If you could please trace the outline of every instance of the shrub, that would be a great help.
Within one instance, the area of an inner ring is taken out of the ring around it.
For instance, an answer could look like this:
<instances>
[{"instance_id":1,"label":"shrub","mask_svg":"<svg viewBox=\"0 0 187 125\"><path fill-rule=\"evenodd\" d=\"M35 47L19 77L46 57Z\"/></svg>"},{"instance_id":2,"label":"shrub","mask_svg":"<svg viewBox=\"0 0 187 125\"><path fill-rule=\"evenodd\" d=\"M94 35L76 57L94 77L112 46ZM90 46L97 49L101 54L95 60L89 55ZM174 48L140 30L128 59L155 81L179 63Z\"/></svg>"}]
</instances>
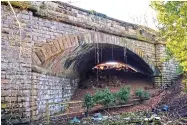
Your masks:
<instances>
[{"instance_id":1,"label":"shrub","mask_svg":"<svg viewBox=\"0 0 187 125\"><path fill-rule=\"evenodd\" d=\"M89 94L87 94L84 96L83 107L87 108L86 109L86 114L88 114L88 111L94 106L94 102L93 97L92 95L88 93Z\"/></svg>"},{"instance_id":2,"label":"shrub","mask_svg":"<svg viewBox=\"0 0 187 125\"><path fill-rule=\"evenodd\" d=\"M111 93L111 92L107 87L106 89L97 91L94 96L94 101L96 104L100 104L104 107L109 107L109 106L114 104L115 100L115 97L113 93Z\"/></svg>"},{"instance_id":3,"label":"shrub","mask_svg":"<svg viewBox=\"0 0 187 125\"><path fill-rule=\"evenodd\" d=\"M145 91L142 89L137 89L135 93L135 95L139 97L141 101L142 100L145 100L150 98L150 93L146 91Z\"/></svg>"},{"instance_id":4,"label":"shrub","mask_svg":"<svg viewBox=\"0 0 187 125\"><path fill-rule=\"evenodd\" d=\"M117 99L119 100L119 102L125 103L129 100L130 96L130 87L124 87L120 89L120 91L115 94Z\"/></svg>"}]
</instances>

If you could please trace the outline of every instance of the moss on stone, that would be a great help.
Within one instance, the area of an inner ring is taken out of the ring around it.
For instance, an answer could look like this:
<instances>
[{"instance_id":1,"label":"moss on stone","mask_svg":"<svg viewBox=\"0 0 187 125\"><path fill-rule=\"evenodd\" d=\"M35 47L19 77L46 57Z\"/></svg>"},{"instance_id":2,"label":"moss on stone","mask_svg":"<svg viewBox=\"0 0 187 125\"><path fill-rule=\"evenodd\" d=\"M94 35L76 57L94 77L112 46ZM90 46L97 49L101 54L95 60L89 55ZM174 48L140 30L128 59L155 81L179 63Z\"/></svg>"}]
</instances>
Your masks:
<instances>
[{"instance_id":1,"label":"moss on stone","mask_svg":"<svg viewBox=\"0 0 187 125\"><path fill-rule=\"evenodd\" d=\"M138 40L147 41L148 41L147 38L142 35L141 35L139 30L135 31L137 32L137 36Z\"/></svg>"},{"instance_id":2,"label":"moss on stone","mask_svg":"<svg viewBox=\"0 0 187 125\"><path fill-rule=\"evenodd\" d=\"M10 4L15 7L17 7L23 9L27 9L31 7L31 2L29 1L10 1ZM1 3L8 4L8 1L4 1Z\"/></svg>"}]
</instances>

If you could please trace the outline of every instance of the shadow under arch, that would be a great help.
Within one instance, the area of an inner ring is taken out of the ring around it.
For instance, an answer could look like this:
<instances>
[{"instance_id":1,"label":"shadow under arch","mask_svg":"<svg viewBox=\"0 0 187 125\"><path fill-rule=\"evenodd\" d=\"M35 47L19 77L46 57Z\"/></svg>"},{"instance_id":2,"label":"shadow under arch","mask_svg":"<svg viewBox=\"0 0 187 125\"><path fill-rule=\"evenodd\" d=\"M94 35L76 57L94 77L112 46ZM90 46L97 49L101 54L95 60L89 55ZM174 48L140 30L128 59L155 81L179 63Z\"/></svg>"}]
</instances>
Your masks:
<instances>
[{"instance_id":1,"label":"shadow under arch","mask_svg":"<svg viewBox=\"0 0 187 125\"><path fill-rule=\"evenodd\" d=\"M124 53L125 47L120 46L106 43L86 43L70 50L72 51L66 50L70 52L65 52L61 53L53 58L47 63L49 64L45 64L45 68L47 68L49 72L50 71L54 72L58 74L76 77L84 76L86 72L86 71L91 69L98 64L98 59L100 64L101 63L111 61L121 62L131 66L139 72L140 72L151 77L158 75L159 75L160 72L157 67L153 65L151 66L142 58L137 54L132 51L128 48L126 48L126 58L125 60ZM97 58L97 51L99 55L99 58Z\"/></svg>"},{"instance_id":2,"label":"shadow under arch","mask_svg":"<svg viewBox=\"0 0 187 125\"><path fill-rule=\"evenodd\" d=\"M105 44L98 44L98 50L94 45L90 45L86 44L83 48L90 48L90 50L88 52L80 54L76 59L75 62L74 69L75 69L81 74L85 72L86 70L90 69L96 65L98 64L97 61L99 60L99 63L113 61L125 63L136 69L137 71L150 76L154 76L159 74L159 70L155 67L153 68L148 64L140 57L138 55L127 48L126 53L126 59L124 56L124 47L119 46L110 44L103 43ZM97 51L99 54L99 58L98 60L97 57ZM93 47L90 47L91 46Z\"/></svg>"}]
</instances>

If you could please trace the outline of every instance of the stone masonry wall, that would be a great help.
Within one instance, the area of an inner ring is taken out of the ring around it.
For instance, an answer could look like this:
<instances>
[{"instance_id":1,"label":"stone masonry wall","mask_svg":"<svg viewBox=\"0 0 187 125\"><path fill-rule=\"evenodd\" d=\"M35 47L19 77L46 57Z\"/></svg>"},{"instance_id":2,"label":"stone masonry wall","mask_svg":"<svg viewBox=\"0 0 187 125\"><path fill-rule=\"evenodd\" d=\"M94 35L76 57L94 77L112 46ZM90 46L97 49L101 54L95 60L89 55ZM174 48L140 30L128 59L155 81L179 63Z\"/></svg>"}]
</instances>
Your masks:
<instances>
[{"instance_id":1,"label":"stone masonry wall","mask_svg":"<svg viewBox=\"0 0 187 125\"><path fill-rule=\"evenodd\" d=\"M32 111L31 109L32 114L32 118L33 120L37 120L42 118L46 118L46 112L47 114L46 107L47 109L47 104L52 103L57 103L67 101L69 100L77 87L79 79L74 79L58 77L45 75L33 72L32 75L32 92L31 90L32 96L31 95L32 101ZM49 107L50 114L59 113L57 112L63 111L64 107L62 107L59 105L54 105L54 104Z\"/></svg>"},{"instance_id":2,"label":"stone masonry wall","mask_svg":"<svg viewBox=\"0 0 187 125\"><path fill-rule=\"evenodd\" d=\"M60 26L53 22L49 22L55 26L55 28L46 24L47 20L45 19L34 18L33 13L30 11L13 8L17 15L17 17L21 24L21 36L20 34L20 30L13 13L8 5L1 5L1 11L2 19L1 24L2 28L1 33L2 38L1 39L1 103L3 106L2 120L3 119L9 120L7 122L15 123L20 122L26 122L32 120L41 118L44 114L44 107L48 99L49 102L58 101L64 101L64 99L70 99L71 94L73 94L74 86L76 86L77 81L72 80L74 79L52 77L54 76L45 76L41 74L32 73L32 48L36 42L37 43L47 42L48 39L53 39L59 36L67 33L66 29L70 28L68 33L76 31L69 25L65 25L61 24L61 28L61 32L58 32L57 27L60 27ZM53 106L53 113L58 111L59 109ZM46 27L50 28L47 30L44 28ZM57 95L60 93L65 95ZM49 95L42 96L47 93ZM52 99L55 95L56 98ZM41 25L43 28L42 30Z\"/></svg>"},{"instance_id":3,"label":"stone masonry wall","mask_svg":"<svg viewBox=\"0 0 187 125\"><path fill-rule=\"evenodd\" d=\"M14 19L13 14L9 7L3 6L1 6L1 18L2 16L1 25L2 29L1 30L1 102L3 109L1 115L2 113L2 119L4 118L8 119L8 122L12 122L16 119L23 118L20 120L25 121L29 121L30 117L30 113L31 101L30 97L31 83L31 63L32 61L31 56L32 50L31 46L32 46L31 30L25 26L23 24L21 31L21 36L20 34L20 30L17 23L15 17ZM29 19L25 19L24 16L30 16L32 12L26 11L22 11L22 15L21 19L22 19L26 22L27 22L31 21Z\"/></svg>"},{"instance_id":4,"label":"stone masonry wall","mask_svg":"<svg viewBox=\"0 0 187 125\"><path fill-rule=\"evenodd\" d=\"M168 60L170 61L163 62L163 60L166 56L166 50L165 52L166 46L166 45L161 44L157 44L156 47L156 60L157 65L161 72L162 77L157 77L155 78L155 82L157 85L158 86L162 86L160 87L166 88L170 86L171 86L171 85L176 79L178 75L177 73L178 63L173 59Z\"/></svg>"}]
</instances>

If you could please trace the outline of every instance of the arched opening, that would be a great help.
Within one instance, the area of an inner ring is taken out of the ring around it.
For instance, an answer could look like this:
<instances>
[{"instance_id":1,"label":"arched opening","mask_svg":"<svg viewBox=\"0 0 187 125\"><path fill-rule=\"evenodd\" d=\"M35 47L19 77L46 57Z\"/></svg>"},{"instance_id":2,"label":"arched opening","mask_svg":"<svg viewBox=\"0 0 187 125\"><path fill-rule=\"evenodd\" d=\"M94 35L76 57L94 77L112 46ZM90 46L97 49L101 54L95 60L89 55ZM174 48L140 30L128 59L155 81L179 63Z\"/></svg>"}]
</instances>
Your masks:
<instances>
[{"instance_id":1,"label":"arched opening","mask_svg":"<svg viewBox=\"0 0 187 125\"><path fill-rule=\"evenodd\" d=\"M93 89L108 87L112 87L113 88L120 89L121 86L125 85L129 85L133 87L134 89L139 88L152 88L153 86L153 82L152 77L154 73L154 72L146 62L140 57L135 53L128 49L120 46L108 44L86 44L81 46L81 48L77 48L77 50L73 52L78 53L74 58L70 57L65 61L65 66L67 69L71 67L78 74L80 78L79 88L77 89L83 89L74 93L77 94L83 93L79 96L83 96L86 92L92 92ZM72 97L78 99L80 98L74 97ZM85 93L81 92L85 91ZM113 69L112 67L113 64Z\"/></svg>"},{"instance_id":2,"label":"arched opening","mask_svg":"<svg viewBox=\"0 0 187 125\"><path fill-rule=\"evenodd\" d=\"M149 58L146 58L136 51L137 49L135 45L129 46L130 45L120 44L115 42L112 44L96 42L93 41L89 42L83 42L79 38L78 45L64 48L58 52L52 51L55 52L48 57L48 48L42 47L33 54L34 55L38 56L38 58L42 60L41 63L33 63L33 71L38 72L33 74L37 76L39 72L41 75L38 79L38 83L45 82L49 80L50 86L57 84L62 96L57 99L64 100L70 100L68 99L77 100L82 100L85 94L89 92L94 94L96 90L101 89L107 86L114 92L119 90L123 85L130 85L132 91L132 87L137 88L153 87L152 77L156 75L154 65L151 65ZM103 70L95 70L94 72L94 67L104 64L111 64L111 61L113 65L117 62L123 65L119 68L115 67L112 69L108 69L103 72ZM43 81L43 74L46 74L46 77ZM46 91L43 86L40 91ZM50 98L55 98L49 92ZM40 94L39 96L45 97L45 95ZM44 87L49 85L44 83ZM59 93L55 93L58 98ZM56 90L54 89L51 91L56 92Z\"/></svg>"},{"instance_id":3,"label":"arched opening","mask_svg":"<svg viewBox=\"0 0 187 125\"><path fill-rule=\"evenodd\" d=\"M74 48L69 48L63 52L51 59L46 61L43 65L48 71L52 71L56 74L58 74L62 75L66 77L74 77L79 78L79 85L78 85L80 88L86 84L85 81L90 79L90 77L93 77L93 79L98 81L94 81L94 83L98 82L100 78L104 73L106 78L106 79L110 79L107 77L118 77L114 79L121 79L125 78L129 78L123 81L130 81L125 83L127 83L132 84L132 80L134 80L138 78L142 79L147 83L145 88L148 84L150 88L153 84L153 80L152 79L155 73L154 69L142 58L132 50L123 46L105 43L86 43L88 44L83 44L78 46ZM94 67L96 67L100 66L104 64L111 64L112 61L114 65L116 63L118 63L119 64L116 64L121 66L120 68L108 69L104 71L100 69L94 69ZM140 85L140 81L133 81L135 84ZM90 86L92 86L91 82L86 83ZM86 88L88 87L84 87L82 88Z\"/></svg>"},{"instance_id":4,"label":"arched opening","mask_svg":"<svg viewBox=\"0 0 187 125\"><path fill-rule=\"evenodd\" d=\"M140 57L138 55L127 48L122 47L117 45L108 44L104 43L105 44L96 44L98 45L92 44L85 44L76 49L72 54L77 53L79 53L75 56L68 56L70 57L66 59L65 64L65 68L68 68L72 66L74 70L75 70L82 76L87 70L91 69L98 64L105 62L109 62L112 61L124 63L132 67L139 72L140 72L147 75L152 76L154 72L146 62ZM124 56L124 51L126 51L126 53ZM68 63L68 67L67 65Z\"/></svg>"}]
</instances>

